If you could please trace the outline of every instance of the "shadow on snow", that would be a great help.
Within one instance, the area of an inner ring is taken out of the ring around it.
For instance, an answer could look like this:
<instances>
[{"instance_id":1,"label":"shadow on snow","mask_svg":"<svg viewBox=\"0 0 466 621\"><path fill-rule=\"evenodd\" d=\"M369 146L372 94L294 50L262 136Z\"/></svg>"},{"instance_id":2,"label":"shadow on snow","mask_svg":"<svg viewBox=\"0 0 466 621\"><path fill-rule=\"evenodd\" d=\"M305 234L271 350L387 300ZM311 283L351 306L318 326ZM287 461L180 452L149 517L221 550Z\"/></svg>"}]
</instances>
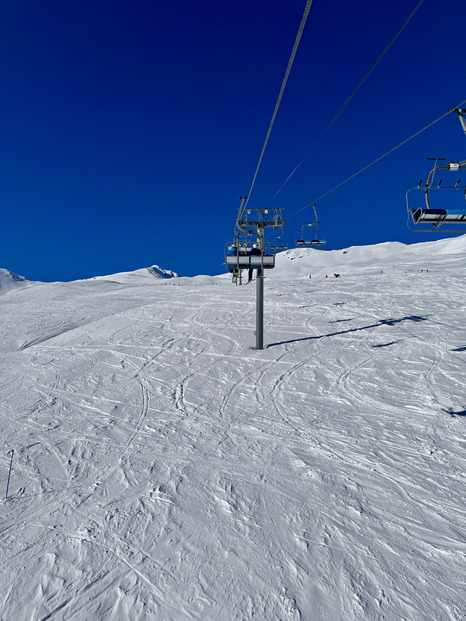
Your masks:
<instances>
[{"instance_id":1,"label":"shadow on snow","mask_svg":"<svg viewBox=\"0 0 466 621\"><path fill-rule=\"evenodd\" d=\"M453 417L466 416L466 410L459 411L455 412L450 409L448 410L444 410Z\"/></svg>"},{"instance_id":2,"label":"shadow on snow","mask_svg":"<svg viewBox=\"0 0 466 621\"><path fill-rule=\"evenodd\" d=\"M427 320L427 318L413 315L397 319L387 319L379 320L378 323L358 328L351 328L347 330L339 331L324 335L307 337L268 344L267 348L280 345L313 340L317 340L321 339L350 333L384 326L391 326L406 321L421 322Z\"/></svg>"}]
</instances>

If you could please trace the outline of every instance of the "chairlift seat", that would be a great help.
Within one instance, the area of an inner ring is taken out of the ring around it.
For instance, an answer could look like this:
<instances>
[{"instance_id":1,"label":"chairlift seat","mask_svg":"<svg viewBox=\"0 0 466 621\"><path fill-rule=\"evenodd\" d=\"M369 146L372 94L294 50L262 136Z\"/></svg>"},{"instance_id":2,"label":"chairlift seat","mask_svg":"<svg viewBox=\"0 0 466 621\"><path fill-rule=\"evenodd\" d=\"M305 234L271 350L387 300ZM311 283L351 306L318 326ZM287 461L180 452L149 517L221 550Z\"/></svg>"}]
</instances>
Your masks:
<instances>
[{"instance_id":1,"label":"chairlift seat","mask_svg":"<svg viewBox=\"0 0 466 621\"><path fill-rule=\"evenodd\" d=\"M324 241L318 240L312 239L314 240L308 240L298 239L300 240L296 240L295 245L298 246L308 247L309 246L317 246L324 245L327 243Z\"/></svg>"},{"instance_id":2,"label":"chairlift seat","mask_svg":"<svg viewBox=\"0 0 466 621\"><path fill-rule=\"evenodd\" d=\"M415 224L422 222L426 222L431 223L435 226L439 226L444 222L457 222L466 221L466 211L453 209L435 209L420 208L410 211Z\"/></svg>"},{"instance_id":3,"label":"chairlift seat","mask_svg":"<svg viewBox=\"0 0 466 621\"><path fill-rule=\"evenodd\" d=\"M235 256L225 256L226 262L225 260L226 267L230 269L261 269L262 267L265 269L271 269L275 267L275 255L264 255L263 257L260 255L244 255L240 254Z\"/></svg>"},{"instance_id":4,"label":"chairlift seat","mask_svg":"<svg viewBox=\"0 0 466 621\"><path fill-rule=\"evenodd\" d=\"M261 268L263 263L263 267L267 269L275 268L275 255L264 255L263 257L259 255L252 255L250 258L250 264L251 268Z\"/></svg>"}]
</instances>

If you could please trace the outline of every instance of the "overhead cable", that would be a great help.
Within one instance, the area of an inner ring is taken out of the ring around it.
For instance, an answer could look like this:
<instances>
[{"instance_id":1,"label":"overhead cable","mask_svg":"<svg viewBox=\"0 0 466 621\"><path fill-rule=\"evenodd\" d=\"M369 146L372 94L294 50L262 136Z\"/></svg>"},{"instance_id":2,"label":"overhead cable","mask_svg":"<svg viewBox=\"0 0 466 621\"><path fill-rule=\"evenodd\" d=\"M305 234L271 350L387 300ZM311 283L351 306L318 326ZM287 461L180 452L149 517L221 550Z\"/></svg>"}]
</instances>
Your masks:
<instances>
[{"instance_id":1,"label":"overhead cable","mask_svg":"<svg viewBox=\"0 0 466 621\"><path fill-rule=\"evenodd\" d=\"M370 163L362 168L358 171L326 192L324 194L313 200L304 207L292 214L288 219L296 215L310 206L316 203L360 174L392 153L434 125L447 116L456 109L461 107L466 101L465 99L464 101L448 111L420 130Z\"/></svg>"},{"instance_id":2,"label":"overhead cable","mask_svg":"<svg viewBox=\"0 0 466 621\"><path fill-rule=\"evenodd\" d=\"M313 150L349 103L354 96L377 66L401 33L424 2L424 0L420 0L415 8L376 60L369 69L362 79L339 109L332 119L312 145L303 158L290 174L282 185L277 191L274 196L275 198L301 166Z\"/></svg>"},{"instance_id":3,"label":"overhead cable","mask_svg":"<svg viewBox=\"0 0 466 621\"><path fill-rule=\"evenodd\" d=\"M288 64L285 74L278 97L272 117L255 172L244 208L246 207L252 192L256 179L263 157L272 129L284 91L295 57L296 53L308 16L313 0L307 0L306 4L299 28Z\"/></svg>"}]
</instances>

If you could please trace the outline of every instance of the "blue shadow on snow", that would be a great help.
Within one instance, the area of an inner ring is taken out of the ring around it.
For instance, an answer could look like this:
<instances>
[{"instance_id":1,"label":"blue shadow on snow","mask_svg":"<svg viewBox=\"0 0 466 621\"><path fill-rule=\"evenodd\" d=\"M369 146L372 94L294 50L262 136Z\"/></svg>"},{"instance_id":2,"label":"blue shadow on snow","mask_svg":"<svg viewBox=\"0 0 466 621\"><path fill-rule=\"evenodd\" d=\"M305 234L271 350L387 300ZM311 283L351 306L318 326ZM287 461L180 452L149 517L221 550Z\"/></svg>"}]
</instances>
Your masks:
<instances>
[{"instance_id":1,"label":"blue shadow on snow","mask_svg":"<svg viewBox=\"0 0 466 621\"><path fill-rule=\"evenodd\" d=\"M466 410L460 411L455 412L450 409L445 411L451 415L449 416L455 417L466 416Z\"/></svg>"},{"instance_id":2,"label":"blue shadow on snow","mask_svg":"<svg viewBox=\"0 0 466 621\"><path fill-rule=\"evenodd\" d=\"M379 320L378 323L358 328L353 328L324 335L307 337L274 343L267 345L267 348L287 344L312 340L318 340L339 335L347 334L353 332L375 328L386 325L391 326L406 321L421 322L427 320L427 318L413 315L397 319L389 319Z\"/></svg>"}]
</instances>

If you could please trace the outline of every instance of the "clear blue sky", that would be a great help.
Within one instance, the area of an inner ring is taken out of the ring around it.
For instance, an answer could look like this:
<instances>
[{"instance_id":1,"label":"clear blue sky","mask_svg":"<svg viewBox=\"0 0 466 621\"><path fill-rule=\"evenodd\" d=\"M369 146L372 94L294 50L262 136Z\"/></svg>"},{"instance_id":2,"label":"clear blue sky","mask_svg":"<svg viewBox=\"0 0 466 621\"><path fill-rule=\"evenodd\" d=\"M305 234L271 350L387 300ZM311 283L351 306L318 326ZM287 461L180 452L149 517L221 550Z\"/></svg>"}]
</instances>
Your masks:
<instances>
[{"instance_id":1,"label":"clear blue sky","mask_svg":"<svg viewBox=\"0 0 466 621\"><path fill-rule=\"evenodd\" d=\"M231 237L240 196L248 192L305 5L305 0L210 0L167 2L148 0L82 0L78 2L19 0L0 6L1 158L1 266L33 280L68 280L137 269L154 264L186 275L222 273L224 243ZM308 159L273 201L273 196L417 4L417 0L314 1L249 206L281 206L289 216L447 111L466 98L464 50L465 1L427 0ZM408 232L404 192L428 174L427 156L466 159L466 138L454 113L318 203L319 219L330 249L396 240L408 243L437 238ZM288 220L285 233L290 243L309 211Z\"/></svg>"}]
</instances>

